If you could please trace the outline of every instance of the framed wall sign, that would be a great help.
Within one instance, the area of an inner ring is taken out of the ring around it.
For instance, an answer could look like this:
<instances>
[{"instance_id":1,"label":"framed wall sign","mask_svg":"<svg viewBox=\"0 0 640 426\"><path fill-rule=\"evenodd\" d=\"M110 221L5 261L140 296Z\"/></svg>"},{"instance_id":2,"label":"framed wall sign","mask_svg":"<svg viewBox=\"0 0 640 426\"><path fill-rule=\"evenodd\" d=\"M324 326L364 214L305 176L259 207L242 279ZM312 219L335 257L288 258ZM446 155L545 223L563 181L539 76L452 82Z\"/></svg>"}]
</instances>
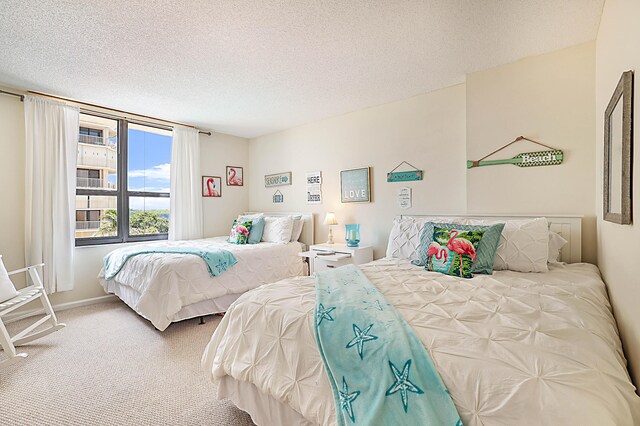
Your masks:
<instances>
[{"instance_id":1,"label":"framed wall sign","mask_svg":"<svg viewBox=\"0 0 640 426\"><path fill-rule=\"evenodd\" d=\"M412 207L412 192L411 188L407 187L403 187L398 189L397 199L399 208L404 209L408 209Z\"/></svg>"},{"instance_id":2,"label":"framed wall sign","mask_svg":"<svg viewBox=\"0 0 640 426\"><path fill-rule=\"evenodd\" d=\"M292 172L284 172L282 173L278 173L269 175L265 175L265 187L271 187L287 185L291 185Z\"/></svg>"},{"instance_id":3,"label":"framed wall sign","mask_svg":"<svg viewBox=\"0 0 640 426\"><path fill-rule=\"evenodd\" d=\"M283 203L284 199L283 194L278 190L277 189L273 196L273 203Z\"/></svg>"},{"instance_id":4,"label":"framed wall sign","mask_svg":"<svg viewBox=\"0 0 640 426\"><path fill-rule=\"evenodd\" d=\"M307 204L321 204L322 202L322 196L321 187L318 183L318 185L307 185L307 196L306 198Z\"/></svg>"},{"instance_id":5,"label":"framed wall sign","mask_svg":"<svg viewBox=\"0 0 640 426\"><path fill-rule=\"evenodd\" d=\"M236 166L227 166L226 169L227 173L226 182L227 186L243 186L243 168Z\"/></svg>"},{"instance_id":6,"label":"framed wall sign","mask_svg":"<svg viewBox=\"0 0 640 426\"><path fill-rule=\"evenodd\" d=\"M221 177L217 176L202 176L202 197L221 197L222 189L221 191L222 184Z\"/></svg>"},{"instance_id":7,"label":"framed wall sign","mask_svg":"<svg viewBox=\"0 0 640 426\"><path fill-rule=\"evenodd\" d=\"M370 182L370 167L345 170L340 172L341 202L344 203L367 203L371 201Z\"/></svg>"}]
</instances>

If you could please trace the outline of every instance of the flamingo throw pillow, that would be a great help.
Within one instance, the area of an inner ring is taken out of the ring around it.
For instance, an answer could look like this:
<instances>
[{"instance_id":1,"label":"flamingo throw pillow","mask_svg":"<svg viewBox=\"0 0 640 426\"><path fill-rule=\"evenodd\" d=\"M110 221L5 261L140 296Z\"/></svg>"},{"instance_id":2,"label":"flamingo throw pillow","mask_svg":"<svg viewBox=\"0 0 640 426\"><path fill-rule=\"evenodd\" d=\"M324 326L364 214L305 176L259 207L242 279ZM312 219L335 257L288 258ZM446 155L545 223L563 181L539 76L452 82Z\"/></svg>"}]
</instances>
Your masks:
<instances>
[{"instance_id":1,"label":"flamingo throw pillow","mask_svg":"<svg viewBox=\"0 0 640 426\"><path fill-rule=\"evenodd\" d=\"M246 220L242 221L234 220L230 233L229 240L230 243L241 244L247 244L252 226L252 220Z\"/></svg>"},{"instance_id":2,"label":"flamingo throw pillow","mask_svg":"<svg viewBox=\"0 0 640 426\"><path fill-rule=\"evenodd\" d=\"M464 230L453 228L442 228L435 225L433 235L433 239L427 251L428 260L425 269L463 278L472 278L472 264L476 257L479 244L485 232L484 230Z\"/></svg>"}]
</instances>

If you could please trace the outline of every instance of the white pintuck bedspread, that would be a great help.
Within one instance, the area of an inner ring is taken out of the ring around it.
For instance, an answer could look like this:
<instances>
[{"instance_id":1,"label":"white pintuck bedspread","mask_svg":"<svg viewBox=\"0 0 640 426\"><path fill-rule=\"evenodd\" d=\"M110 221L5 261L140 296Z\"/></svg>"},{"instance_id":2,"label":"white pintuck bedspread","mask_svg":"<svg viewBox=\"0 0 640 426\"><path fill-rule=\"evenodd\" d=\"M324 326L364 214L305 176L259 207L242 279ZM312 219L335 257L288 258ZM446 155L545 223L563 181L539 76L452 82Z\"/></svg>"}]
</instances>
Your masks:
<instances>
[{"instance_id":1,"label":"white pintuck bedspread","mask_svg":"<svg viewBox=\"0 0 640 426\"><path fill-rule=\"evenodd\" d=\"M104 270L100 272L99 279L106 292L114 293L114 284L128 287L139 296L132 308L149 320L159 330L165 330L174 319L174 315L184 307L205 300L218 298L230 294L239 294L255 288L265 283L272 282L285 278L305 274L303 259L297 255L302 249L302 243L294 242L286 244L266 243L239 245L226 242L226 237L216 237L208 239L154 243L155 246L219 247L233 252L238 263L216 277L210 277L206 264L200 257L192 255L165 253L154 253L138 255L129 259L113 280L104 281Z\"/></svg>"},{"instance_id":2,"label":"white pintuck bedspread","mask_svg":"<svg viewBox=\"0 0 640 426\"><path fill-rule=\"evenodd\" d=\"M465 425L640 425L640 401L629 379L619 337L604 285L595 266L586 264L551 266L549 273L521 273L506 271L466 280L426 271L404 260L387 258L360 266L367 276L410 323L428 350L452 397ZM313 326L315 291L313 277L297 277L264 286L243 295L233 304L213 335L203 355L203 367L212 381L227 376L254 384L260 391L291 407L314 424L335 425L335 410L329 383L314 339Z\"/></svg>"}]
</instances>

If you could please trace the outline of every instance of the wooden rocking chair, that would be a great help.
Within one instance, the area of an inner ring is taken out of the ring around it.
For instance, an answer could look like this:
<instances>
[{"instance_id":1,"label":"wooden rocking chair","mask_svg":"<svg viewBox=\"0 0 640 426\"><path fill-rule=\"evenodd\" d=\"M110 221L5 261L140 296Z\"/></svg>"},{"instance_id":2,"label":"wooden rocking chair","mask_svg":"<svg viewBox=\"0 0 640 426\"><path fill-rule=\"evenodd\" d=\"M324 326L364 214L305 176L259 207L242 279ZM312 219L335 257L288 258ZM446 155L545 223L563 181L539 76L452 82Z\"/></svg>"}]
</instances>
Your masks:
<instances>
[{"instance_id":1,"label":"wooden rocking chair","mask_svg":"<svg viewBox=\"0 0 640 426\"><path fill-rule=\"evenodd\" d=\"M28 356L25 352L17 353L15 346L19 346L45 336L49 334L65 327L67 325L58 322L43 286L41 279L37 272L37 268L44 266L44 264L39 264L7 273L10 275L26 272L34 284L18 291L19 294L11 299L0 303L0 344L9 357L0 363L0 368L8 366ZM22 306L30 302L34 301L39 298L43 306L45 312L45 316L14 336L10 336L3 322L3 317ZM40 331L34 332L35 328L49 321L49 327Z\"/></svg>"}]
</instances>

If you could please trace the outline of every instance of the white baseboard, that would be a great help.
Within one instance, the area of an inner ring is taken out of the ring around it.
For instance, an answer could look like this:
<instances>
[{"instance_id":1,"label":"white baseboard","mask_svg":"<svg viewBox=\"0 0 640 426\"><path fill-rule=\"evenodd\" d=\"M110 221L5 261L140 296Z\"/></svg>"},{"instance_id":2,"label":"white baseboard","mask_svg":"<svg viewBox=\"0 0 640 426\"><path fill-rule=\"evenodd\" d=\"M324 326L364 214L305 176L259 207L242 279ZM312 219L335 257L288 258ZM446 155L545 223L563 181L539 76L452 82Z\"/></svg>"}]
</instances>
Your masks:
<instances>
[{"instance_id":1,"label":"white baseboard","mask_svg":"<svg viewBox=\"0 0 640 426\"><path fill-rule=\"evenodd\" d=\"M74 308L105 302L118 299L114 294L108 295L59 304L53 306L54 312L58 312ZM3 321L6 324L10 323L33 316L44 314L44 308L40 308L38 309L33 309L28 311L11 313L5 316Z\"/></svg>"}]
</instances>

